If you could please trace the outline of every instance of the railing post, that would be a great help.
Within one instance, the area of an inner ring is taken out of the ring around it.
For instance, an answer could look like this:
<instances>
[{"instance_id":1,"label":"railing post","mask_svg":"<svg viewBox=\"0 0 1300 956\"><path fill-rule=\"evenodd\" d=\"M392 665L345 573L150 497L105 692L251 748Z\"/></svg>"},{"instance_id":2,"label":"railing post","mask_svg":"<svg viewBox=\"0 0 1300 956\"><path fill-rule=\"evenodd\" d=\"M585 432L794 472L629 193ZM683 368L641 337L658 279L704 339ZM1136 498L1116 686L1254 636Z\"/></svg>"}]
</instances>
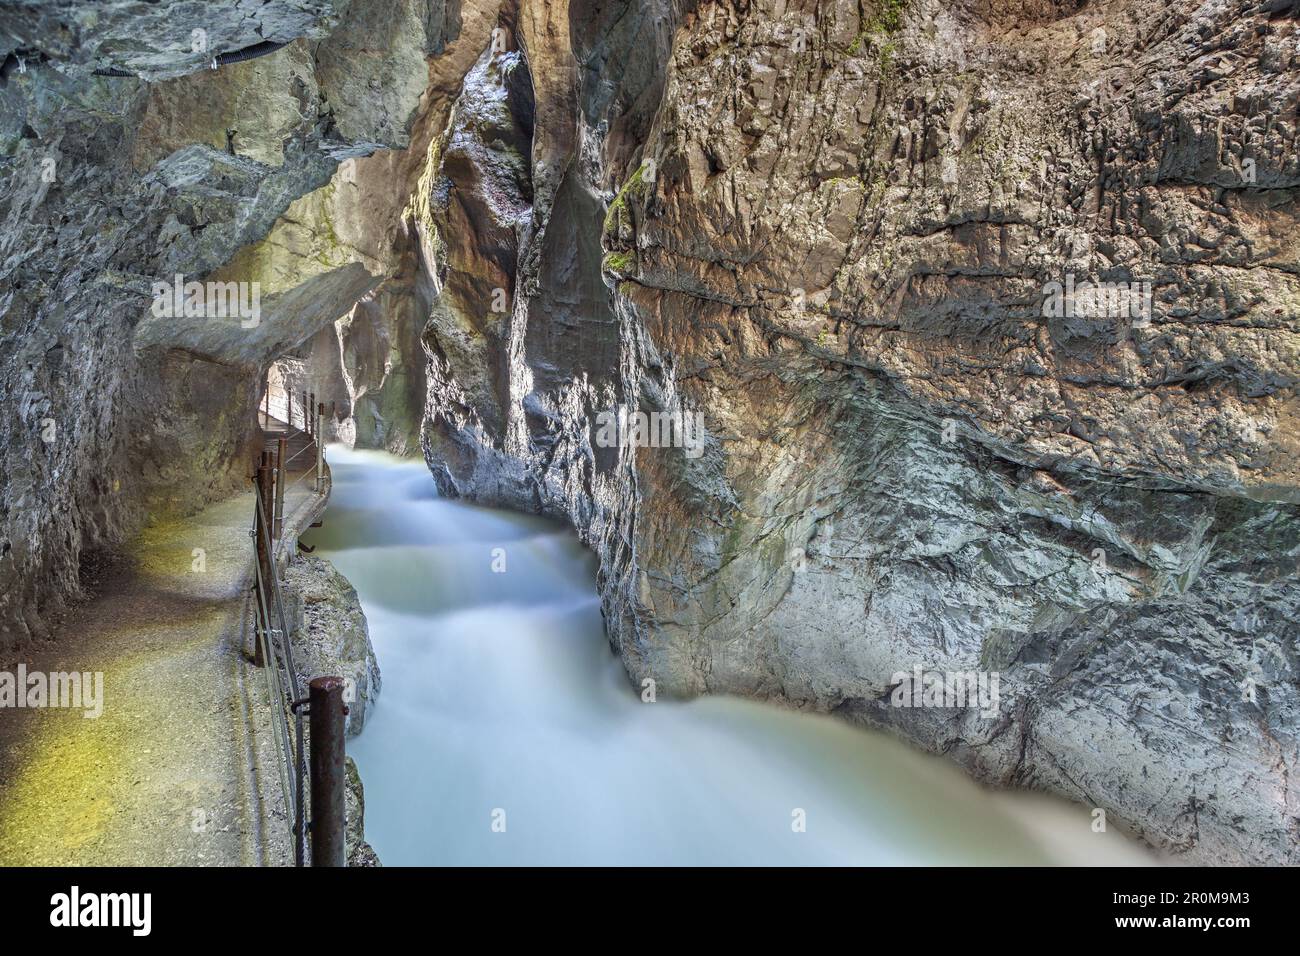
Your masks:
<instances>
[{"instance_id":1,"label":"railing post","mask_svg":"<svg viewBox=\"0 0 1300 956\"><path fill-rule=\"evenodd\" d=\"M323 429L324 403L318 403L315 426L316 478L316 493L322 493L324 489L323 474L323 444L321 437Z\"/></svg>"},{"instance_id":2,"label":"railing post","mask_svg":"<svg viewBox=\"0 0 1300 956\"><path fill-rule=\"evenodd\" d=\"M304 779L306 769L304 724L302 710L302 704L306 702L300 700L293 703L292 708L295 718L296 759L294 765L294 847L295 867L302 867L305 863L305 843L306 833Z\"/></svg>"},{"instance_id":3,"label":"railing post","mask_svg":"<svg viewBox=\"0 0 1300 956\"><path fill-rule=\"evenodd\" d=\"M255 521L254 526L256 555L262 583L261 593L256 597L255 614L257 621L253 659L254 666L264 667L263 641L269 644L270 638L266 631L270 627L271 593L269 573L271 564L267 540L269 529L265 526L264 517L270 513L271 468L269 452L263 451L257 468L255 494L263 506L254 508Z\"/></svg>"},{"instance_id":4,"label":"railing post","mask_svg":"<svg viewBox=\"0 0 1300 956\"><path fill-rule=\"evenodd\" d=\"M313 867L345 867L345 811L344 726L345 708L343 700L344 680L336 675L313 678L309 687L311 807L310 829Z\"/></svg>"},{"instance_id":5,"label":"railing post","mask_svg":"<svg viewBox=\"0 0 1300 956\"><path fill-rule=\"evenodd\" d=\"M308 402L308 394L305 389L302 393L304 425L303 430L310 436L311 425L310 422L310 405Z\"/></svg>"},{"instance_id":6,"label":"railing post","mask_svg":"<svg viewBox=\"0 0 1300 956\"><path fill-rule=\"evenodd\" d=\"M290 429L292 427L292 389L286 389L286 422Z\"/></svg>"},{"instance_id":7,"label":"railing post","mask_svg":"<svg viewBox=\"0 0 1300 956\"><path fill-rule=\"evenodd\" d=\"M287 481L288 437L282 434L277 440L277 466L275 471L276 479L274 525L274 538L278 539L282 536L283 530L284 500Z\"/></svg>"}]
</instances>

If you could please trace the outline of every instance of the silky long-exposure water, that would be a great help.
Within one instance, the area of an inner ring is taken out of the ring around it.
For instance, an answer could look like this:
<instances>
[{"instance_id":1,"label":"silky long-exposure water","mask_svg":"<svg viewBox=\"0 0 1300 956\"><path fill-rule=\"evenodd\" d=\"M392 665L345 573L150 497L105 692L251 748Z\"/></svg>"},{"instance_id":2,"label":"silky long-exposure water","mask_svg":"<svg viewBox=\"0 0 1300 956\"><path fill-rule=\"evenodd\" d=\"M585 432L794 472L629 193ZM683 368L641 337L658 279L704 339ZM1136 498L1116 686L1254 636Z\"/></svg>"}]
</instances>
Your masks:
<instances>
[{"instance_id":1,"label":"silky long-exposure water","mask_svg":"<svg viewBox=\"0 0 1300 956\"><path fill-rule=\"evenodd\" d=\"M772 705L732 698L644 703L606 642L596 591L594 559L570 531L538 518L441 499L423 462L332 447L333 493L324 526L304 538L354 583L362 602L383 675L382 694L366 728L348 747L365 781L367 837L385 864L930 864L1149 863L1153 858L1118 832L1094 832L1091 810L1039 796L990 792L941 759L917 752L887 735L851 727L829 717L793 713Z\"/></svg>"}]
</instances>

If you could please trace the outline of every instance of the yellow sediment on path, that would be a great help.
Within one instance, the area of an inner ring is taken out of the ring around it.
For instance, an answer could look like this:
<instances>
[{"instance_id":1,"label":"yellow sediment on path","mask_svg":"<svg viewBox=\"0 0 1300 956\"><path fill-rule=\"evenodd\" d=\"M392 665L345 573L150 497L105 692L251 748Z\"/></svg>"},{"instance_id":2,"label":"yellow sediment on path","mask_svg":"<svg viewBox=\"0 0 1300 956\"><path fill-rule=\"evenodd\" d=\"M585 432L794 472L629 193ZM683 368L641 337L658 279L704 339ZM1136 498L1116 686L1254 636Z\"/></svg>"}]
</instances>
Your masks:
<instances>
[{"instance_id":1,"label":"yellow sediment on path","mask_svg":"<svg viewBox=\"0 0 1300 956\"><path fill-rule=\"evenodd\" d=\"M53 642L28 652L27 672L102 674L102 715L88 719L82 707L0 708L0 865L139 865L284 863L290 849L269 728L265 684L241 657L250 644L246 597L252 578L253 542L249 534L253 503L251 492L223 501L187 519L161 522L145 530L130 547L135 569L71 615ZM313 506L313 496L301 493L285 506L287 515Z\"/></svg>"},{"instance_id":2,"label":"yellow sediment on path","mask_svg":"<svg viewBox=\"0 0 1300 956\"><path fill-rule=\"evenodd\" d=\"M16 785L9 797L0 825L0 861L8 866L24 863L13 852L26 843L25 834L46 833L60 850L75 850L99 836L114 811L110 796L100 792L93 785L105 768L121 762L121 741L92 733L80 735L45 735L34 744L36 755L17 775Z\"/></svg>"}]
</instances>

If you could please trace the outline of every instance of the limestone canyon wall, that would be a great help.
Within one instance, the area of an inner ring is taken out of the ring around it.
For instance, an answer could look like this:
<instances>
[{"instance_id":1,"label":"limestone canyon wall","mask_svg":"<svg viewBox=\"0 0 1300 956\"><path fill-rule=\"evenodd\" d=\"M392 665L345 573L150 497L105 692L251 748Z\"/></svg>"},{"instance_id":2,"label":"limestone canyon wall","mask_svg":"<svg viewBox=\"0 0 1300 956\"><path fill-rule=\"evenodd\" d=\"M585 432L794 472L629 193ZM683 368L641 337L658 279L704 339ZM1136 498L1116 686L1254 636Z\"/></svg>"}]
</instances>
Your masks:
<instances>
[{"instance_id":1,"label":"limestone canyon wall","mask_svg":"<svg viewBox=\"0 0 1300 956\"><path fill-rule=\"evenodd\" d=\"M633 679L677 695L724 692L761 696L891 729L996 784L1046 789L1099 808L1158 847L1200 861L1300 860L1300 798L1295 787L1300 544L1297 370L1300 35L1294 9L1250 3L804 3L764 0L692 6L570 3L568 24L554 5L521 3L516 33L535 86L531 170L515 172L506 57L468 76L459 109L496 112L452 125L429 216L446 245L446 288L426 335L430 361L425 457L446 491L568 517L599 554L607 628ZM596 415L618 408L703 412L705 449L600 446ZM997 672L1000 712L891 706L900 675L916 670ZM1088 282L1150 288L1150 308L1060 308L1051 289ZM487 295L496 283L511 288L510 312L493 312ZM519 238L512 259L500 246L511 227Z\"/></svg>"},{"instance_id":2,"label":"limestone canyon wall","mask_svg":"<svg viewBox=\"0 0 1300 956\"><path fill-rule=\"evenodd\" d=\"M333 434L356 444L422 453L443 492L564 518L595 551L609 639L634 680L667 695L743 693L892 730L995 785L1043 788L1107 811L1109 820L1190 861L1300 863L1300 794L1296 791L1300 594L1300 246L1297 241L1300 14L1289 2L906 0L513 0L220 3L16 3L0 17L0 210L8 225L0 260L4 555L0 556L0 619L9 648L39 637L94 552L115 547L150 511L194 507L241 484L259 384L273 360L340 408ZM265 314L256 329L150 315L149 283L175 274L262 284ZM900 681L916 671L997 673L998 710L893 706ZM703 417L695 448L602 441L602 416L619 409ZM1107 283L1111 298L1057 293Z\"/></svg>"},{"instance_id":3,"label":"limestone canyon wall","mask_svg":"<svg viewBox=\"0 0 1300 956\"><path fill-rule=\"evenodd\" d=\"M0 212L6 225L0 256L0 375L3 508L0 553L0 649L7 653L49 636L66 600L80 598L102 555L115 554L147 518L188 511L246 486L257 434L254 407L270 364L282 356L298 362L320 386L319 399L340 401L339 430L353 436L356 400L391 393L379 406L396 424L368 415L361 440L402 450L413 449L424 392L419 334L426 316L406 303L377 321L374 312L402 282L423 295L401 210L408 202L430 124L441 125L464 71L455 51L481 48L491 26L482 11L420 0L270 0L219 0L211 3L19 2L0 9ZM153 286L182 279L260 287L260 316L251 322L153 314Z\"/></svg>"}]
</instances>

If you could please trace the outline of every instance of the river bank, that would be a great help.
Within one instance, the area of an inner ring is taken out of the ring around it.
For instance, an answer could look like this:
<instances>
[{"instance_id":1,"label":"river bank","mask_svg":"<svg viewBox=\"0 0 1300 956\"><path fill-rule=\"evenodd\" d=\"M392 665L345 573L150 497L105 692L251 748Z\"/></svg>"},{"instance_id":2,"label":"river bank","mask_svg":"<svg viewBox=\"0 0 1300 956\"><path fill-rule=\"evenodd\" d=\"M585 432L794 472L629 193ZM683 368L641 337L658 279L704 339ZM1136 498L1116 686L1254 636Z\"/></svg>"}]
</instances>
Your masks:
<instances>
[{"instance_id":1,"label":"river bank","mask_svg":"<svg viewBox=\"0 0 1300 956\"><path fill-rule=\"evenodd\" d=\"M620 662L608 649L596 591L594 560L569 530L544 520L439 498L424 464L377 453L331 449L333 488L329 519L305 538L356 587L384 676L384 693L349 750L367 784L367 837L387 864L1145 864L1155 858L1112 828L1097 833L1091 809L1037 795L989 792L940 758L920 753L888 735L853 728L837 720L728 696L674 702L632 687Z\"/></svg>"},{"instance_id":2,"label":"river bank","mask_svg":"<svg viewBox=\"0 0 1300 956\"><path fill-rule=\"evenodd\" d=\"M354 587L328 560L301 553L289 563L284 573L283 586L295 658L304 684L318 676L337 675L345 680L345 700L349 710L344 722L349 739L360 733L379 696L381 675L363 610ZM351 756L346 759L346 857L348 866L381 866L378 856L365 839L365 802L362 778Z\"/></svg>"}]
</instances>

